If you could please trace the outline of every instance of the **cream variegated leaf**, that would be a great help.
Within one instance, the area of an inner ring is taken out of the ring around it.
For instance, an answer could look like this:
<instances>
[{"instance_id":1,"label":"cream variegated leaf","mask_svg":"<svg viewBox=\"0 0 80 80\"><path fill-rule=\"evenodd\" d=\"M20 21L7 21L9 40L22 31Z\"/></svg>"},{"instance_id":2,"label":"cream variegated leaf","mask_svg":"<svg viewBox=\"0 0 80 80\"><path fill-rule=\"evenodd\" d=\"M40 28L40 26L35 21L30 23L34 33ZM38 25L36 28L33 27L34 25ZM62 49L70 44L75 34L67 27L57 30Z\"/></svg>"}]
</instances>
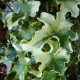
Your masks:
<instances>
[{"instance_id":1,"label":"cream variegated leaf","mask_svg":"<svg viewBox=\"0 0 80 80\"><path fill-rule=\"evenodd\" d=\"M61 0L56 0L57 3L62 5L61 6L60 8L61 12L65 14L65 16L67 12L71 12L71 14L73 17L77 17L79 15L79 11L78 4L80 4L80 1L78 0L63 0L65 1Z\"/></svg>"}]
</instances>

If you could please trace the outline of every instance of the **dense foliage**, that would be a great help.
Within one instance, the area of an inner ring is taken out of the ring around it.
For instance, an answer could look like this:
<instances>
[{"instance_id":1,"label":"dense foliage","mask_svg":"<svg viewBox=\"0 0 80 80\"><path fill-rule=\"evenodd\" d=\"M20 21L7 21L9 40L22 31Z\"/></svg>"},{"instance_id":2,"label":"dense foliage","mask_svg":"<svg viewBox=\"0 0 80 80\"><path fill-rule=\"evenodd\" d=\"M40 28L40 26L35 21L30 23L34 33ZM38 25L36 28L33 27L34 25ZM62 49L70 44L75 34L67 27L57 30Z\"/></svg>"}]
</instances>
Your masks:
<instances>
[{"instance_id":1,"label":"dense foliage","mask_svg":"<svg viewBox=\"0 0 80 80\"><path fill-rule=\"evenodd\" d=\"M80 72L79 73L80 62L79 64L80 58L80 21L78 17L79 17L79 8L80 0L35 0L16 0L6 1L2 0L1 3L4 3L1 5L0 12L0 22L2 22L2 26L4 26L5 33L1 33L3 32L2 28L0 31L1 34L0 35L4 36L4 40L5 41L1 40L0 47L0 62L2 65L3 63L6 70L7 67L7 73L4 75L7 75L4 80L78 80ZM72 77L73 75L74 77L74 78Z\"/></svg>"}]
</instances>

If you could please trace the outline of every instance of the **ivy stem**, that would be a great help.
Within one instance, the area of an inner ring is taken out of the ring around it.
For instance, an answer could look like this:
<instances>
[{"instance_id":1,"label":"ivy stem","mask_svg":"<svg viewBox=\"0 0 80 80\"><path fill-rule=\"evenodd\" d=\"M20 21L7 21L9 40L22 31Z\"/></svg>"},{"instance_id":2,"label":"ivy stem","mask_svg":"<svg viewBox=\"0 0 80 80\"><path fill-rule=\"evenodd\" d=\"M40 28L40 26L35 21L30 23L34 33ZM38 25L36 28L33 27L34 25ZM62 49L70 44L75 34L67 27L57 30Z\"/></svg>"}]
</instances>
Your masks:
<instances>
[{"instance_id":1,"label":"ivy stem","mask_svg":"<svg viewBox=\"0 0 80 80\"><path fill-rule=\"evenodd\" d=\"M14 12L12 8L5 2L3 3L12 11L6 11L9 12Z\"/></svg>"}]
</instances>

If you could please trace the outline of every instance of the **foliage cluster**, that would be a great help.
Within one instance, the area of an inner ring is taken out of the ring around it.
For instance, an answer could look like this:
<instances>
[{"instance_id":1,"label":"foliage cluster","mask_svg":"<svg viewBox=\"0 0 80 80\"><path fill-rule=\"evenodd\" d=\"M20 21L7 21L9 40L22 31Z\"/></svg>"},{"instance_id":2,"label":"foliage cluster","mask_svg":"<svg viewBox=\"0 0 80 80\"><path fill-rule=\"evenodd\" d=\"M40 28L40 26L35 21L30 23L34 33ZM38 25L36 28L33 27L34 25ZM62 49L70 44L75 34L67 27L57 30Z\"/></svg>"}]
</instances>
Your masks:
<instances>
[{"instance_id":1,"label":"foliage cluster","mask_svg":"<svg viewBox=\"0 0 80 80\"><path fill-rule=\"evenodd\" d=\"M8 74L5 80L69 80L70 73L69 72L71 69L68 71L69 68L72 67L77 64L80 60L80 48L79 50L80 44L80 24L78 19L77 18L79 14L79 9L78 5L80 4L80 0L50 0L52 1L46 0L39 0L41 1L33 0L12 0L8 2L3 2L6 4L6 8L4 10L0 8L0 13L1 11L0 18L1 16L0 20L2 20L4 24L4 27L7 28L7 33L6 35L7 41L6 45L0 43L0 63L4 63L7 67L7 74ZM77 46L77 50L76 48Z\"/></svg>"}]
</instances>

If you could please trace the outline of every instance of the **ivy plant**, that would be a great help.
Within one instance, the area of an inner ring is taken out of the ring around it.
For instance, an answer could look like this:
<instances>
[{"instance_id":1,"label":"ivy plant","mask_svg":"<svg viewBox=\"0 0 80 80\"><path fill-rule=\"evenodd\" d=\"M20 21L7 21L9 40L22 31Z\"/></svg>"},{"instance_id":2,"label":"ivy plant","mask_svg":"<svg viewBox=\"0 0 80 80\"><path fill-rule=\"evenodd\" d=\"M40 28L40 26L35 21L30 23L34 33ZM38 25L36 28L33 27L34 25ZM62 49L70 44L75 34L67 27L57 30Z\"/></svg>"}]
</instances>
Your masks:
<instances>
[{"instance_id":1,"label":"ivy plant","mask_svg":"<svg viewBox=\"0 0 80 80\"><path fill-rule=\"evenodd\" d=\"M8 28L6 36L7 40L6 46L1 43L0 46L0 63L2 63L6 64L7 68L7 75L4 80L67 80L65 73L68 68L68 63L70 62L71 54L73 53L73 49L71 44L71 40L72 41L78 40L78 34L71 29L71 28L74 24L75 23L71 22L69 18L67 18L68 13L72 14L71 15L71 17L75 18L79 15L79 11L78 4L80 4L80 0L51 0L51 5L52 6L47 5L50 3L49 1L45 1L47 2L42 6L46 9L44 10L40 10L42 4L40 1L32 0L33 1L27 0L14 0L16 1L10 0L12 1L8 2L6 8L3 10L0 9L2 15L1 19L5 25L3 26ZM55 7L57 11L56 11L55 15L51 13L53 13L54 7ZM59 5L59 9L58 11L58 7ZM80 58L79 56L78 58ZM44 3L44 0L43 1Z\"/></svg>"}]
</instances>

